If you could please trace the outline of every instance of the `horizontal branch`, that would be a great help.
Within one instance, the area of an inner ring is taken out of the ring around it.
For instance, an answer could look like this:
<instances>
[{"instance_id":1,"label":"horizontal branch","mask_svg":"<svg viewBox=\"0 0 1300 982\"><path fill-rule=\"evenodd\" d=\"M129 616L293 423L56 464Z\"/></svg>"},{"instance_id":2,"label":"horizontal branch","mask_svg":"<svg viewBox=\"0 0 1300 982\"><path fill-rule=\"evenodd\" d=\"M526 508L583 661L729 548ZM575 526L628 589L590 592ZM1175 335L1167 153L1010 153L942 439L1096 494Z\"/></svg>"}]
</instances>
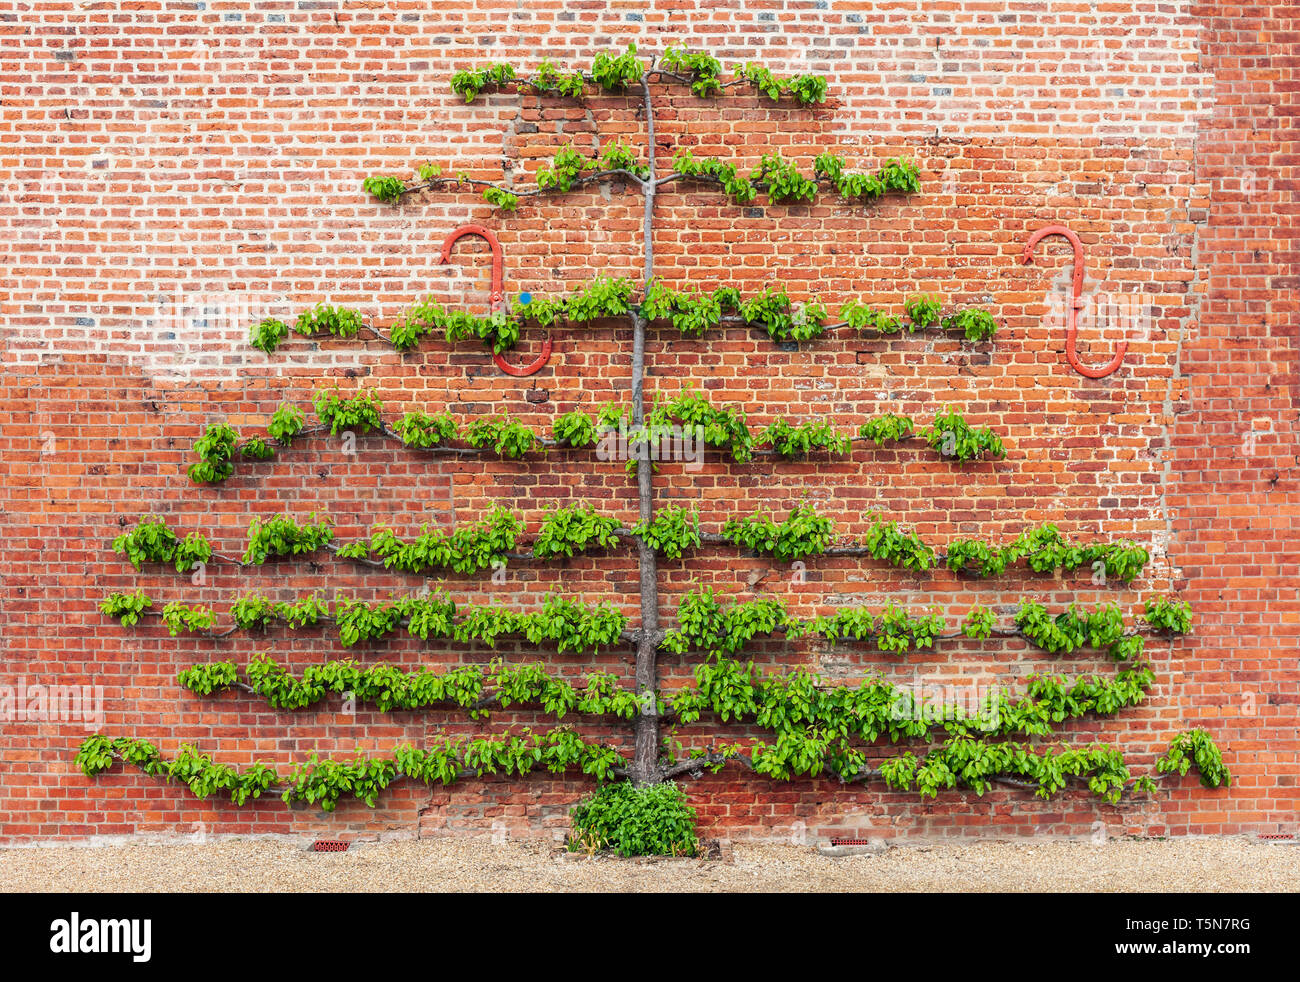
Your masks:
<instances>
[{"instance_id":1,"label":"horizontal branch","mask_svg":"<svg viewBox=\"0 0 1300 982\"><path fill-rule=\"evenodd\" d=\"M302 428L303 413L289 403L276 411L265 437L242 438L228 423L209 424L193 446L201 458L187 470L194 483L221 483L233 474L235 461L255 462L272 459L301 435L363 435L375 432L391 442L436 456L472 457L489 454L515 461L534 451L591 450L615 463L645 459L657 467L665 452L690 461L708 449L729 453L734 463L744 464L758 456L798 462L823 454L841 458L850 457L855 446L922 441L943 459L957 464L1007 456L1001 439L988 427L974 429L951 407L936 415L932 424L918 431L912 419L891 414L871 419L854 434L839 433L826 421L806 420L794 425L782 416L757 435L749 429L743 414L714 406L700 394L683 391L679 398L648 412L645 425L630 425L625 411L606 419L607 406L594 418L578 409L554 420L550 439L511 419L485 419L471 424L464 433L448 415L435 418L409 412L395 428L379 416L381 405L370 391L347 400L329 392L317 395L316 413L326 426ZM296 414L297 429L281 417ZM452 446L460 438L470 446Z\"/></svg>"},{"instance_id":2,"label":"horizontal branch","mask_svg":"<svg viewBox=\"0 0 1300 982\"><path fill-rule=\"evenodd\" d=\"M852 331L858 340L871 343L903 340L918 334L935 335L961 341L962 333L961 328L935 323L893 332L870 331L859 328L844 319L819 325L817 338L844 330ZM722 314L719 319L719 324L748 330L771 340L762 322L748 320L737 314ZM596 321L624 321L631 325L638 316L645 316L640 306L636 304L627 312L618 314L602 314ZM317 343L335 341L366 340L357 336L342 338L326 332L296 335L306 340ZM561 313L547 329L548 335L560 325L573 329L583 327L591 321L571 321ZM671 317L664 316L645 320L646 328L668 331L672 328ZM392 335L367 323L365 329L373 339L393 346ZM679 339L687 342L700 341L699 337L683 335L679 333ZM792 339L775 342L783 344L806 344L810 342ZM526 308L520 313L526 324Z\"/></svg>"},{"instance_id":3,"label":"horizontal branch","mask_svg":"<svg viewBox=\"0 0 1300 982\"><path fill-rule=\"evenodd\" d=\"M646 183L638 174L619 168L594 172L574 178L568 188L545 188L538 186L518 188L510 187L479 179L447 177L438 177L406 187L402 194L428 190L435 191L465 186L492 189L520 198L529 198L550 195L562 195L592 184L620 181L629 182L644 190Z\"/></svg>"},{"instance_id":4,"label":"horizontal branch","mask_svg":"<svg viewBox=\"0 0 1300 982\"><path fill-rule=\"evenodd\" d=\"M471 713L476 713L492 709L506 710L527 705L521 701L502 703L503 694L509 699L509 694L493 688L485 688L480 696L471 704L459 704L447 697L438 701L452 708ZM254 686L243 680L237 680L221 687L226 690L232 690L270 701L266 693L260 691ZM622 718L619 714L611 710L599 712L587 711L579 708L569 710L576 715L599 716ZM420 708L430 708L425 706L415 708L404 706L393 706L389 711L412 712ZM579 694L585 693L588 688L584 685L572 685L573 690ZM295 708L308 708L313 702ZM347 693L333 691L334 695L343 695ZM322 692L322 698L329 693Z\"/></svg>"},{"instance_id":5,"label":"horizontal branch","mask_svg":"<svg viewBox=\"0 0 1300 982\"><path fill-rule=\"evenodd\" d=\"M716 769L732 761L757 774L761 774L751 757L742 753L709 751L697 757L684 758L668 765L662 771L663 780L671 780L686 774L699 779L707 769ZM816 775L799 775L804 777L834 779L842 785L865 783L885 778L885 771L880 768L865 768L847 776L837 775L825 768ZM1021 790L1041 791L1044 786L1039 782L1004 774L986 776L982 779L990 783ZM1077 787L1088 788L1088 776L1067 774L1061 779ZM1143 778L1154 783L1161 782L1175 774L1158 772ZM1126 786L1113 803L1122 798L1134 796L1140 792L1131 784ZM960 782L957 786L937 790L973 791L977 789ZM890 788L897 792L905 789Z\"/></svg>"},{"instance_id":6,"label":"horizontal branch","mask_svg":"<svg viewBox=\"0 0 1300 982\"><path fill-rule=\"evenodd\" d=\"M331 812L340 798L348 794L374 807L379 793L403 779L448 785L464 778L479 778L503 772L510 774L544 770L555 775L575 768L602 780L626 760L616 748L587 741L564 728L543 733L505 734L498 738L448 739L425 748L397 747L390 758L313 761L295 767L287 777L260 761L242 770L215 761L186 745L172 761L164 758L158 748L144 740L98 735L87 738L78 750L76 763L88 777L97 777L119 762L132 764L151 776L163 776L187 785L200 798L224 790L237 807L266 794L277 794L288 803L296 801L317 805Z\"/></svg>"},{"instance_id":7,"label":"horizontal branch","mask_svg":"<svg viewBox=\"0 0 1300 982\"><path fill-rule=\"evenodd\" d=\"M136 596L112 594L101 603L101 610L129 625L153 616L164 620L174 635L182 629L192 635L220 640L240 630L264 630L277 621L293 630L335 623L345 646L384 639L403 628L422 640L480 641L493 648L500 639L556 644L561 651L594 649L618 643L634 644L642 639L642 629L626 627L627 619L613 607L586 607L553 595L538 611L518 612L488 604L459 609L441 597L411 596L373 604L349 598L336 598L335 609L316 594L297 603L277 602L256 595L235 601L230 610L234 626L217 632L211 628L215 616L209 608L175 604L161 611L152 610L152 600L141 592ZM1087 627L1070 627L1075 634L1042 637L1036 631L985 624L972 630L946 631L939 615L917 617L891 607L878 616L857 607L867 617L840 624L834 616L804 621L789 618L778 600L779 619L767 621L760 629L741 621L735 634L699 636L657 628L652 639L657 647L683 654L696 650L736 652L761 636L785 636L792 640L875 644L882 652L930 649L938 640L979 640L992 636L1022 639L1049 653L1070 652L1087 647L1108 648L1117 660L1141 656L1142 647L1131 653L1121 641L1141 637L1170 637L1191 632L1154 624L1125 628L1121 619L1105 634L1075 636ZM1117 606L1099 609L1096 616L1121 617ZM699 595L688 595L679 608L678 623L684 623L682 610ZM717 615L725 624L733 614L718 607ZM976 605L967 616L967 623L985 608ZM1021 612L1039 608L1039 604L1021 604ZM417 613L421 617L415 630L410 628ZM173 607L182 608L173 620ZM186 620L197 613L201 621Z\"/></svg>"}]
</instances>

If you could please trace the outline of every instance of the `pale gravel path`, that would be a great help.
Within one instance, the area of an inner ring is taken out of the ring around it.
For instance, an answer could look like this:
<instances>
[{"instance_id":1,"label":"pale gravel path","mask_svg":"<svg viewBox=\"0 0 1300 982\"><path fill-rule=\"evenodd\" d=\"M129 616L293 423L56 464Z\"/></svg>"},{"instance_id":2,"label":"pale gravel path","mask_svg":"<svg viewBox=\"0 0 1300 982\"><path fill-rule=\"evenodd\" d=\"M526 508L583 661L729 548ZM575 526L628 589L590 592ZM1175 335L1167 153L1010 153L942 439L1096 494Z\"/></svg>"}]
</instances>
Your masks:
<instances>
[{"instance_id":1,"label":"pale gravel path","mask_svg":"<svg viewBox=\"0 0 1300 982\"><path fill-rule=\"evenodd\" d=\"M793 845L736 845L730 860L701 861L567 860L543 844L462 838L361 844L342 854L314 854L293 840L227 840L201 845L143 845L0 849L0 891L447 891L874 891L1300 891L1300 846L1270 845L1243 838L1148 841L1116 840L1100 846L1085 842L975 843L896 848L882 855L832 859Z\"/></svg>"}]
</instances>

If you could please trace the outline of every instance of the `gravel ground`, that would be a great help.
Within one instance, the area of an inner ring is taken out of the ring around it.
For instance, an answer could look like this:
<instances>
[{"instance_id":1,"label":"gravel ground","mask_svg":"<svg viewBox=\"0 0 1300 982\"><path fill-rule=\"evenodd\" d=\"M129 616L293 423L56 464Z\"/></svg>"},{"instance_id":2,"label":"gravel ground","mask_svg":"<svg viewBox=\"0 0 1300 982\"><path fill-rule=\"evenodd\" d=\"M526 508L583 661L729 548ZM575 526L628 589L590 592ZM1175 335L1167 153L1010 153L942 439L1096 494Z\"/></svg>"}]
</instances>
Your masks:
<instances>
[{"instance_id":1,"label":"gravel ground","mask_svg":"<svg viewBox=\"0 0 1300 982\"><path fill-rule=\"evenodd\" d=\"M278 891L621 891L843 891L938 892L963 891L1138 891L1247 892L1300 890L1300 847L1272 845L1241 838L1089 842L977 843L900 847L881 854L829 858L808 847L785 845L737 845L724 860L643 860L567 858L545 844L458 838L357 844L345 853L312 853L290 839L230 839L203 844L33 848L0 850L0 891L234 891L245 892Z\"/></svg>"}]
</instances>

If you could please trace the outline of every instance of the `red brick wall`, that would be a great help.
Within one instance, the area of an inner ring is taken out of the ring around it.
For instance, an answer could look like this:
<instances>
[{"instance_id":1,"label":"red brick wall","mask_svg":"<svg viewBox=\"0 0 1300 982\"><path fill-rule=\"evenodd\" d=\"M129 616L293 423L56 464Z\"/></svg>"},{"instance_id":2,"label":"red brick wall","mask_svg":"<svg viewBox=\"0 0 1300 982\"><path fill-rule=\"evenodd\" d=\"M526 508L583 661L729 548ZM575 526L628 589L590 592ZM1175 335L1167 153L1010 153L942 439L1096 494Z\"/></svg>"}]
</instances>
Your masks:
<instances>
[{"instance_id":1,"label":"red brick wall","mask_svg":"<svg viewBox=\"0 0 1300 982\"><path fill-rule=\"evenodd\" d=\"M1154 558L1132 589L1022 573L976 584L943 571L919 579L861 560L813 559L801 584L784 569L713 546L660 567L665 614L695 580L749 598L751 572L803 617L841 603L937 605L952 622L975 601L1009 612L1026 596L1058 606L1181 592L1197 611L1193 638L1147 646L1160 681L1143 708L1065 728L1069 742L1112 741L1144 772L1174 731L1199 724L1214 733L1236 778L1230 791L1205 792L1192 777L1113 808L1074 791L1047 803L1010 789L935 800L819 781L771 782L733 771L687 784L709 833L760 836L1025 834L1294 831L1296 795L1295 370L1294 146L1286 140L1295 66L1277 8L1148 3L1122 13L1085 4L843 4L446 6L305 2L258 4L39 5L3 17L3 360L3 685L91 683L106 691L105 731L149 738L168 751L192 741L232 764L391 748L477 727L450 713L344 714L337 700L292 716L240 695L198 700L174 684L179 668L216 657L244 661L263 649L296 668L345 653L328 634L173 640L158 622L124 629L97 612L97 600L116 589L224 606L233 592L399 594L420 584L330 561L212 570L202 586L155 568L136 574L106 543L145 512L241 552L251 514L324 512L347 539L382 521L402 531L471 520L496 502L523 510L534 524L550 505L588 498L635 520L634 487L621 468L575 452L519 462L433 460L362 437L354 455L319 437L212 489L192 486L183 473L194 437L214 415L255 433L283 400L306 406L318 385L375 388L389 417L416 408L464 417L505 410L547 430L553 415L629 394L631 331L613 323L560 331L549 367L526 381L503 376L477 346L430 341L404 357L379 344L291 342L269 359L244 344L248 322L331 299L387 321L420 295L485 309L486 256L465 239L451 268L438 263L442 236L467 220L488 224L504 243L508 292L564 293L598 273L640 275L640 197L612 189L576 193L501 215L470 194L435 194L384 207L360 193L360 179L431 159L479 178L520 182L569 140L584 148L613 135L644 144L636 101L596 96L582 105L502 93L467 106L447 88L451 71L489 59L588 65L594 52L634 40L648 53L682 42L736 62L827 74L831 100L811 112L732 90L715 103L656 88L660 159L685 146L750 166L775 147L804 166L826 148L865 168L903 154L921 165L923 193L867 206L732 206L710 190L665 188L655 217L656 274L678 286L756 289L774 282L832 307L859 295L895 306L921 290L993 309L1004 326L991 349L918 335L871 342L840 334L788 351L738 329L692 343L652 329L646 392L673 395L684 382L748 411L752 423L832 415L843 428L888 410L926 420L947 403L1005 435L1007 460L955 468L909 446L832 463L663 466L658 499L697 503L707 532L733 515L788 508L805 493L852 535L881 510L938 544L969 536L1009 540L1027 525L1052 520L1074 536L1138 539ZM7 841L145 832L549 832L589 783L533 778L390 790L375 809L347 803L331 816L270 801L239 809L122 769L90 782L72 764L84 725L3 721L0 837ZM759 646L753 657L766 668L809 665L831 678L1014 685L1032 671L1113 672L1104 656L1050 657L1018 641L949 643L908 657L806 644ZM1127 329L1084 323L1081 358L1100 365L1127 334L1124 367L1094 382L1067 366L1058 298L1068 287L1071 259L1062 239L1045 240L1032 267L1019 262L1028 235L1050 222L1068 223L1086 243L1088 290L1135 300L1151 314ZM633 555L511 567L508 583L449 578L456 599L531 604L552 589L637 610ZM398 639L358 654L411 666L486 662L491 652ZM632 672L630 650L589 657L541 655L554 669ZM681 684L695 659L663 656L663 686ZM547 722L523 712L495 716L493 729ZM584 720L584 731L621 743L623 730ZM715 725L680 734L755 732Z\"/></svg>"}]
</instances>

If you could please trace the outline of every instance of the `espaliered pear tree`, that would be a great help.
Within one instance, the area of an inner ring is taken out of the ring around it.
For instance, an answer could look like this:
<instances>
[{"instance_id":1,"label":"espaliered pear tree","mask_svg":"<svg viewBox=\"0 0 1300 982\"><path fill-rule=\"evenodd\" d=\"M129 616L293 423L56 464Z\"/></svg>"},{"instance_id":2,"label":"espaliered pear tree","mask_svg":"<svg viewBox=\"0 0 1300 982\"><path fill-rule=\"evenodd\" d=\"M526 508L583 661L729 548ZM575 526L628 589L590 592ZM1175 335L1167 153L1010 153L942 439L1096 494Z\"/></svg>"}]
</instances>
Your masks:
<instances>
[{"instance_id":1,"label":"espaliered pear tree","mask_svg":"<svg viewBox=\"0 0 1300 982\"><path fill-rule=\"evenodd\" d=\"M311 761L284 775L263 764L235 770L188 746L168 760L148 740L97 735L84 743L78 760L89 775L121 759L188 784L198 795L224 791L238 804L269 790L330 808L346 792L370 803L397 778L450 782L464 775L578 768L598 778L649 785L735 763L776 780L824 774L932 795L943 789L1007 783L1050 796L1077 780L1111 802L1132 789L1154 790L1152 775L1134 776L1116 748L1030 745L1069 719L1112 715L1145 699L1155 678L1143 652L1147 636L1171 637L1191 629L1191 610L1175 598L1150 598L1128 625L1118 604L1054 612L1024 601L1009 625L977 604L955 628L929 612L847 609L809 620L796 619L773 597L731 604L700 588L682 598L670 629L662 625L656 560L679 557L705 542L729 544L786 562L817 555L862 556L923 575L941 564L971 577L996 577L1018 563L1040 573L1083 568L1127 585L1141 574L1149 555L1132 541L1071 542L1053 524L1027 530L1013 541L958 540L940 550L880 515L860 542L837 546L832 521L801 503L785 519L739 514L716 532L702 532L694 513L655 503L653 449L668 425L696 426L706 446L735 460L849 456L857 445L912 444L953 464L1006 454L1000 437L945 406L925 427L904 416L882 414L847 434L824 422L779 420L752 432L743 415L689 390L648 406L644 389L647 327L661 321L694 338L724 324L748 325L779 342L810 342L829 332L946 332L975 344L991 340L998 323L985 309L949 309L938 297L913 297L899 313L847 299L834 321L815 297L795 302L779 288L747 296L728 286L693 294L656 281L653 228L658 191L673 182L710 185L740 206L763 194L772 202L806 202L826 193L857 205L921 190L918 167L900 158L861 173L830 152L817 155L811 176L773 152L746 176L731 163L679 151L667 165L656 155L654 87L686 86L699 99L721 98L738 86L805 107L825 100L827 81L811 74L786 79L751 63L725 82L716 58L674 49L645 65L631 46L625 53L599 55L586 72L563 72L546 61L526 75L506 63L455 73L451 85L469 103L487 89L577 100L639 93L646 127L645 156L616 141L592 157L565 146L527 187L497 185L423 164L412 181L386 174L364 179L364 191L387 203L426 193L477 193L501 212L598 183L618 184L642 196L644 261L639 281L599 277L574 294L473 314L421 299L384 329L356 310L318 304L290 325L270 318L252 326L250 344L271 354L293 333L312 338L376 338L406 352L435 334L453 342L476 339L498 353L512 348L526 327L627 317L633 328L631 403L558 416L546 436L505 417L466 421L416 411L390 421L373 395L319 391L314 407L319 426L292 404L275 411L264 435L244 437L223 422L209 425L199 439L189 477L198 484L220 483L240 464L267 460L314 433L373 433L428 455L521 457L593 448L605 428L624 422L633 434L629 466L637 482L640 521L631 529L585 503L554 509L535 531L505 508L451 531L431 529L408 541L382 525L357 542L337 542L328 518L286 516L253 522L243 556L221 556L199 532L183 534L147 516L113 544L134 566L164 561L183 573L198 563L225 561L245 567L306 554L416 576L479 573L512 561L554 562L588 551L634 547L639 561L640 621L632 627L617 608L552 597L538 610L523 612L492 604L467 607L429 591L380 603L314 595L284 602L253 594L234 600L227 628L210 608L171 601L158 613L169 632L217 636L279 624L296 631L333 625L345 647L404 631L420 637L493 643L503 636L569 651L632 644L636 655L634 680L594 674L578 685L535 665L407 671L331 660L294 675L265 656L242 668L230 662L201 663L181 673L180 684L203 696L235 688L292 711L343 691L382 710L458 707L481 719L498 707L530 705L545 715L592 714L624 721L633 730L632 753L588 742L566 728L396 748L392 759ZM805 671L765 675L737 658L749 642L770 635L870 644L887 653L928 648L945 639L1018 636L1052 654L1090 648L1107 651L1118 665L1114 677L1036 677L1018 694L993 693L983 706L934 718L907 692L881 680L834 686ZM1207 787L1229 780L1218 751L1204 730L1187 730L1174 739L1156 771L1183 774L1194 765ZM772 730L772 740L682 747L665 738L665 725L693 723L707 714ZM656 664L659 651L698 655L694 684L662 697ZM129 626L154 613L152 598L138 592L105 597L103 611ZM880 741L922 743L924 755L889 753L872 765L867 754Z\"/></svg>"}]
</instances>

